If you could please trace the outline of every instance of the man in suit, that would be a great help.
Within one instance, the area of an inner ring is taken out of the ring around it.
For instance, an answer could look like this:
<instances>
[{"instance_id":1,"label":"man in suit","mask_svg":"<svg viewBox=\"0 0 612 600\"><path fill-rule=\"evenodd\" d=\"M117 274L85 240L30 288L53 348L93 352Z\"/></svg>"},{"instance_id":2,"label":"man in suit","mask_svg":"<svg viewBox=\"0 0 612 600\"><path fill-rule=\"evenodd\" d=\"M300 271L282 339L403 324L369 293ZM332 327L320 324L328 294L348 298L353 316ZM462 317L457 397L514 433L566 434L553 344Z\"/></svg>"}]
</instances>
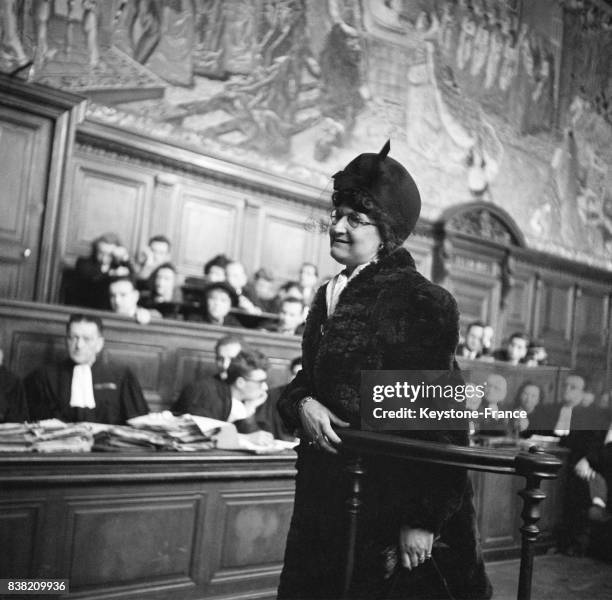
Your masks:
<instances>
[{"instance_id":1,"label":"man in suit","mask_svg":"<svg viewBox=\"0 0 612 600\"><path fill-rule=\"evenodd\" d=\"M507 346L504 348L498 349L493 352L493 359L500 361L507 362L513 365L517 365L523 361L527 354L529 339L527 335L521 332L516 332L510 336Z\"/></svg>"},{"instance_id":2,"label":"man in suit","mask_svg":"<svg viewBox=\"0 0 612 600\"><path fill-rule=\"evenodd\" d=\"M474 321L468 325L465 337L465 342L458 344L456 351L456 356L463 358L472 359L472 360L480 357L482 350L482 341L484 330L484 324L479 321Z\"/></svg>"},{"instance_id":3,"label":"man in suit","mask_svg":"<svg viewBox=\"0 0 612 600\"><path fill-rule=\"evenodd\" d=\"M128 419L146 414L149 410L138 381L129 368L100 360L99 356L104 346L103 325L99 317L82 314L72 314L69 319L66 332L67 359L41 367L28 375L24 381L31 420L54 418L69 422L90 421L111 424L125 424Z\"/></svg>"},{"instance_id":4,"label":"man in suit","mask_svg":"<svg viewBox=\"0 0 612 600\"><path fill-rule=\"evenodd\" d=\"M566 378L561 408L554 414L551 421L554 434L560 437L560 444L569 449L568 464L568 472L564 494L564 524L559 533L559 545L562 550L571 555L584 555L589 543L589 527L587 517L588 510L591 505L591 495L588 483L588 478L584 477L581 468L583 463L582 459L596 450L602 443L606 432L600 429L607 427L607 423L599 422L598 413L592 406L582 406L585 389L585 379L577 373L571 373Z\"/></svg>"},{"instance_id":5,"label":"man in suit","mask_svg":"<svg viewBox=\"0 0 612 600\"><path fill-rule=\"evenodd\" d=\"M267 378L268 360L259 350L241 350L231 361L227 369L227 375L224 380L217 377L202 377L187 385L182 391L172 410L176 414L191 414L234 423L240 433L257 434L253 439L256 443L268 443L274 438L270 433L262 431L257 424L255 416L257 408L266 402L268 389Z\"/></svg>"}]
</instances>

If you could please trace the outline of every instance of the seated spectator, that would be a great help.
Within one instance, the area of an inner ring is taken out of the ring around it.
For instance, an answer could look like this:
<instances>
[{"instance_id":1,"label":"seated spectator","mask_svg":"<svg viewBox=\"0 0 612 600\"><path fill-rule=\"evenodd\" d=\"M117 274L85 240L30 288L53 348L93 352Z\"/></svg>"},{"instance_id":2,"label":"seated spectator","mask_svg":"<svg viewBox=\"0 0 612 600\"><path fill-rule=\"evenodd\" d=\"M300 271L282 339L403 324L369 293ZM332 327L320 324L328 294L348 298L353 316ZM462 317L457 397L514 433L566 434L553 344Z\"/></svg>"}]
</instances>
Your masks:
<instances>
[{"instance_id":1,"label":"seated spectator","mask_svg":"<svg viewBox=\"0 0 612 600\"><path fill-rule=\"evenodd\" d=\"M583 393L582 398L580 405L581 406L585 408L590 407L591 407L595 408L594 403L595 397L595 393L589 390L585 390Z\"/></svg>"},{"instance_id":2,"label":"seated spectator","mask_svg":"<svg viewBox=\"0 0 612 600\"><path fill-rule=\"evenodd\" d=\"M136 274L139 289L148 287L149 280L154 272L160 265L171 262L171 242L165 235L155 235L149 239L147 247L143 250L138 258Z\"/></svg>"},{"instance_id":3,"label":"seated spectator","mask_svg":"<svg viewBox=\"0 0 612 600\"><path fill-rule=\"evenodd\" d=\"M494 335L494 331L493 327L489 325L485 325L483 329L483 333L481 343L482 345L481 358L486 357L490 357L493 352L493 347L492 347Z\"/></svg>"},{"instance_id":4,"label":"seated spectator","mask_svg":"<svg viewBox=\"0 0 612 600\"><path fill-rule=\"evenodd\" d=\"M303 302L300 298L290 297L286 297L281 303L281 307L279 313L279 322L271 327L267 330L287 335L302 335L304 328L304 306Z\"/></svg>"},{"instance_id":5,"label":"seated spectator","mask_svg":"<svg viewBox=\"0 0 612 600\"><path fill-rule=\"evenodd\" d=\"M181 298L180 288L176 285L177 275L176 269L172 263L163 263L156 268L152 273L150 277L150 291L148 296L140 299L140 305L146 308L156 310L165 318L180 318Z\"/></svg>"},{"instance_id":6,"label":"seated spectator","mask_svg":"<svg viewBox=\"0 0 612 600\"><path fill-rule=\"evenodd\" d=\"M151 322L152 318L162 318L161 313L154 309L149 309L138 306L138 303L140 295L131 276L113 278L109 285L109 295L111 308L115 314L126 316L136 321L141 324L147 324Z\"/></svg>"},{"instance_id":7,"label":"seated spectator","mask_svg":"<svg viewBox=\"0 0 612 600\"><path fill-rule=\"evenodd\" d=\"M526 355L529 341L527 335L523 333L518 332L511 335L506 348L493 351L493 359L500 361L508 362L513 365L517 365L522 362Z\"/></svg>"},{"instance_id":8,"label":"seated spectator","mask_svg":"<svg viewBox=\"0 0 612 600\"><path fill-rule=\"evenodd\" d=\"M482 352L482 340L484 328L484 324L479 321L471 322L467 327L464 342L459 344L456 349L456 355L459 357L473 360L480 357Z\"/></svg>"},{"instance_id":9,"label":"seated spectator","mask_svg":"<svg viewBox=\"0 0 612 600\"><path fill-rule=\"evenodd\" d=\"M90 421L111 424L125 424L129 418L147 414L149 410L138 381L129 368L97 359L104 346L102 321L98 317L81 314L72 314L69 319L66 332L66 343L68 358L60 362L46 365L29 374L24 382L31 420L55 418L68 422Z\"/></svg>"},{"instance_id":10,"label":"seated spectator","mask_svg":"<svg viewBox=\"0 0 612 600\"><path fill-rule=\"evenodd\" d=\"M527 414L527 417L522 419L516 419L513 429L515 434L521 437L526 438L534 434L546 434L546 411L543 407L544 403L544 392L538 384L528 381L521 385L517 393L515 403L515 408L524 410Z\"/></svg>"},{"instance_id":11,"label":"seated spectator","mask_svg":"<svg viewBox=\"0 0 612 600\"><path fill-rule=\"evenodd\" d=\"M268 360L262 353L256 350L243 350L231 360L225 380L208 377L203 377L187 385L182 391L172 410L176 414L192 414L234 423L240 433L253 433L258 432L257 439L259 443L272 441L273 437L270 433L260 431L254 416L256 411L267 399L267 380Z\"/></svg>"},{"instance_id":12,"label":"seated spectator","mask_svg":"<svg viewBox=\"0 0 612 600\"><path fill-rule=\"evenodd\" d=\"M269 390L268 397L265 403L260 406L256 411L255 416L257 423L260 428L273 434L274 438L288 441L292 441L296 439L295 432L289 430L282 420L278 411L277 403L287 385L281 385ZM290 363L289 368L290 380L293 379L302 366L302 356L294 358Z\"/></svg>"},{"instance_id":13,"label":"seated spectator","mask_svg":"<svg viewBox=\"0 0 612 600\"><path fill-rule=\"evenodd\" d=\"M215 346L215 363L217 368L217 372L214 377L220 380L227 380L227 370L232 359L236 357L246 346L243 339L241 337L233 335L229 335L223 337L218 340Z\"/></svg>"},{"instance_id":14,"label":"seated spectator","mask_svg":"<svg viewBox=\"0 0 612 600\"><path fill-rule=\"evenodd\" d=\"M29 417L24 390L21 380L3 365L3 351L0 349L0 423L17 422L24 422L30 419Z\"/></svg>"},{"instance_id":15,"label":"seated spectator","mask_svg":"<svg viewBox=\"0 0 612 600\"><path fill-rule=\"evenodd\" d=\"M280 301L287 297L298 298L303 300L302 290L298 282L294 281L288 281L280 287L278 292L277 297Z\"/></svg>"},{"instance_id":16,"label":"seated spectator","mask_svg":"<svg viewBox=\"0 0 612 600\"><path fill-rule=\"evenodd\" d=\"M230 261L225 254L218 254L208 261L204 266L204 275L207 281L211 283L226 281L226 267L230 262Z\"/></svg>"},{"instance_id":17,"label":"seated spectator","mask_svg":"<svg viewBox=\"0 0 612 600\"><path fill-rule=\"evenodd\" d=\"M318 268L312 263L307 262L302 264L299 275L299 285L305 306L309 307L311 304L318 289Z\"/></svg>"},{"instance_id":18,"label":"seated spectator","mask_svg":"<svg viewBox=\"0 0 612 600\"><path fill-rule=\"evenodd\" d=\"M273 275L266 268L260 268L254 273L253 283L248 283L245 287L245 294L252 301L255 306L265 312L271 313L276 312L275 298L276 292Z\"/></svg>"},{"instance_id":19,"label":"seated spectator","mask_svg":"<svg viewBox=\"0 0 612 600\"><path fill-rule=\"evenodd\" d=\"M545 348L539 341L534 340L529 343L526 355L524 361L527 366L540 366L548 364L548 356Z\"/></svg>"},{"instance_id":20,"label":"seated spectator","mask_svg":"<svg viewBox=\"0 0 612 600\"><path fill-rule=\"evenodd\" d=\"M487 378L485 387L484 408L488 408L493 411L505 410L504 402L507 395L507 382L504 376L497 373L490 373ZM482 420L479 429L480 435L495 436L504 436L510 431L509 421L504 418L488 417Z\"/></svg>"},{"instance_id":21,"label":"seated spectator","mask_svg":"<svg viewBox=\"0 0 612 600\"><path fill-rule=\"evenodd\" d=\"M563 526L559 533L559 546L562 551L572 555L583 555L586 551L589 541L588 509L591 505L591 494L587 479L578 464L583 465L582 459L594 451L602 444L605 434L601 429L607 427L608 423L602 423L599 413L591 406L585 407L581 406L586 385L585 379L576 372L566 376L561 408L553 407L551 423L555 435L561 438L560 444L569 449L567 478L564 491Z\"/></svg>"},{"instance_id":22,"label":"seated spectator","mask_svg":"<svg viewBox=\"0 0 612 600\"><path fill-rule=\"evenodd\" d=\"M289 297L293 298L297 298L303 300L302 291L298 282L296 281L288 281L282 285L281 285L276 296L274 300L274 312L276 313L280 312L281 305L284 299Z\"/></svg>"},{"instance_id":23,"label":"seated spectator","mask_svg":"<svg viewBox=\"0 0 612 600\"><path fill-rule=\"evenodd\" d=\"M237 302L237 298L233 289L225 282L216 282L208 285L203 291L204 303L204 311L202 315L190 314L188 320L200 320L206 323L222 326L241 327L241 324L231 312L232 308L236 306Z\"/></svg>"},{"instance_id":24,"label":"seated spectator","mask_svg":"<svg viewBox=\"0 0 612 600\"><path fill-rule=\"evenodd\" d=\"M611 426L602 444L592 450L575 465L575 475L589 483L596 480L598 474L603 480L601 491L602 496L595 497L587 511L587 515L590 522L590 536L589 553L598 558L608 561L612 561L612 426Z\"/></svg>"},{"instance_id":25,"label":"seated spectator","mask_svg":"<svg viewBox=\"0 0 612 600\"><path fill-rule=\"evenodd\" d=\"M75 305L104 310L108 310L110 306L109 301L108 288L111 278L132 275L133 269L129 261L129 253L115 234L109 233L96 238L92 243L91 253L89 257L81 257L77 259L71 289L66 295L66 303Z\"/></svg>"},{"instance_id":26,"label":"seated spectator","mask_svg":"<svg viewBox=\"0 0 612 600\"><path fill-rule=\"evenodd\" d=\"M233 288L238 299L238 308L249 314L257 314L261 313L261 309L256 306L253 301L248 295L248 289L246 289L248 279L246 271L242 263L238 261L232 261L227 264L225 271L227 283Z\"/></svg>"}]
</instances>

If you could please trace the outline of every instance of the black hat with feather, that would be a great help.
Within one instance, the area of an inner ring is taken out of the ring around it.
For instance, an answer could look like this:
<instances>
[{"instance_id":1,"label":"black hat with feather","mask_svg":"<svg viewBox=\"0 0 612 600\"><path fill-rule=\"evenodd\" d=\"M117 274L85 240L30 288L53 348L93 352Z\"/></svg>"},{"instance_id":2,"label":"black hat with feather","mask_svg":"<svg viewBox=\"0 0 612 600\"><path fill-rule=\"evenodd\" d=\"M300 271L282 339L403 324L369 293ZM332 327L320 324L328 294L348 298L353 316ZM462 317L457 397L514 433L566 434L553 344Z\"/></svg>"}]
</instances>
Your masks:
<instances>
[{"instance_id":1,"label":"black hat with feather","mask_svg":"<svg viewBox=\"0 0 612 600\"><path fill-rule=\"evenodd\" d=\"M362 153L354 159L342 170L333 175L335 192L347 192L354 191L365 192L381 212L385 214L394 235L400 242L406 239L414 229L420 213L421 201L418 189L411 175L399 162L388 156L390 149L389 139L379 153Z\"/></svg>"}]
</instances>

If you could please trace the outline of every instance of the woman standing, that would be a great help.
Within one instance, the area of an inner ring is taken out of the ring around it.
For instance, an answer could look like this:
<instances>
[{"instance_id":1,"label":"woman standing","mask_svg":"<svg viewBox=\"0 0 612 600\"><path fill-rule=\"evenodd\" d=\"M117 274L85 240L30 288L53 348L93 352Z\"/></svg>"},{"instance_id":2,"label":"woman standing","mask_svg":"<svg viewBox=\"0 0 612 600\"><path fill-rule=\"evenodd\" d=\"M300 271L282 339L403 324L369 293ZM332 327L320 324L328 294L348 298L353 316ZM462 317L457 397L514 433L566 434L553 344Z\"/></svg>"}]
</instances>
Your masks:
<instances>
[{"instance_id":1,"label":"woman standing","mask_svg":"<svg viewBox=\"0 0 612 600\"><path fill-rule=\"evenodd\" d=\"M343 461L338 454L339 439L332 426L359 428L361 370L451 370L458 337L458 313L454 298L416 272L414 260L401 245L415 227L420 211L420 196L412 177L401 164L387 156L390 147L388 142L379 154L361 154L334 177L330 234L331 256L347 268L318 290L309 314L303 339L303 367L281 398L278 408L286 424L303 431L298 453L295 503L278 598L340 598L345 552L345 499L350 488ZM372 457L367 461L351 598L417 597L448 597L449 590L456 598L489 598L491 593L476 537L472 492L465 470L455 468ZM409 432L411 437L467 445L467 434L462 431Z\"/></svg>"}]
</instances>

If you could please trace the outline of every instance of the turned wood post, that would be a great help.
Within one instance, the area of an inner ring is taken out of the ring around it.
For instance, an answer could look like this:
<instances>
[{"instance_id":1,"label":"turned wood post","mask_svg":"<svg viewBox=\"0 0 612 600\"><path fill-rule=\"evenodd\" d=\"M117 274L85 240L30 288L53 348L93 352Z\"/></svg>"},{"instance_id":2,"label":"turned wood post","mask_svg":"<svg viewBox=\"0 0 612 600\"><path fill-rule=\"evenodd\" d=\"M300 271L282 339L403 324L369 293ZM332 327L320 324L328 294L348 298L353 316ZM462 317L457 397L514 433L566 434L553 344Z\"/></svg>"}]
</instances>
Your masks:
<instances>
[{"instance_id":1,"label":"turned wood post","mask_svg":"<svg viewBox=\"0 0 612 600\"><path fill-rule=\"evenodd\" d=\"M534 545L540 532L537 523L541 515L539 505L546 498L546 494L540 489L540 484L543 477L542 473L535 472L528 464L526 469L517 469L526 479L526 487L518 493L523 498L523 508L521 514L523 523L520 528L522 540L521 545L521 556L517 600L531 600L534 552ZM529 452L533 456L545 453L536 447L532 447Z\"/></svg>"},{"instance_id":2,"label":"turned wood post","mask_svg":"<svg viewBox=\"0 0 612 600\"><path fill-rule=\"evenodd\" d=\"M350 493L346 502L347 514L347 533L346 556L343 586L342 589L342 598L348 598L354 570L354 564L356 549L358 520L362 502L361 496L362 490L362 479L365 473L362 456L352 456L347 459L346 467L350 477Z\"/></svg>"}]
</instances>

